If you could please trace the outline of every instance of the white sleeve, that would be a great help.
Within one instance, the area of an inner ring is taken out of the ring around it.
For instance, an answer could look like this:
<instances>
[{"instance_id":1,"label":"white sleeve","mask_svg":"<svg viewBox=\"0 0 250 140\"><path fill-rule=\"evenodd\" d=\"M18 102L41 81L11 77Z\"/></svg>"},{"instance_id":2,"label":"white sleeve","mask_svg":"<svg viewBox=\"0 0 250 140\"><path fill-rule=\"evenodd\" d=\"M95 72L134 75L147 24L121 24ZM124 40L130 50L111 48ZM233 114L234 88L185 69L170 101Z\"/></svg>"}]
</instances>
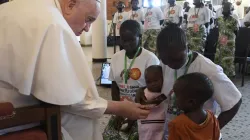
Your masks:
<instances>
[{"instance_id":1,"label":"white sleeve","mask_svg":"<svg viewBox=\"0 0 250 140\"><path fill-rule=\"evenodd\" d=\"M161 8L158 7L157 10L157 16L159 21L164 19L164 15L161 9Z\"/></svg>"},{"instance_id":2,"label":"white sleeve","mask_svg":"<svg viewBox=\"0 0 250 140\"><path fill-rule=\"evenodd\" d=\"M118 19L117 15L118 17L117 13L118 12L116 12L113 18L113 23L117 24L115 23L119 22L116 20Z\"/></svg>"},{"instance_id":3,"label":"white sleeve","mask_svg":"<svg viewBox=\"0 0 250 140\"><path fill-rule=\"evenodd\" d=\"M238 103L242 96L240 92L237 88L232 82L223 72L223 70L221 70L212 76L210 78L214 86L214 93L213 97L218 104L220 105L222 112L228 111L229 110L235 106Z\"/></svg>"},{"instance_id":4,"label":"white sleeve","mask_svg":"<svg viewBox=\"0 0 250 140\"><path fill-rule=\"evenodd\" d=\"M205 11L205 23L209 23L211 18L210 8L209 10L206 6Z\"/></svg>"},{"instance_id":5,"label":"white sleeve","mask_svg":"<svg viewBox=\"0 0 250 140\"><path fill-rule=\"evenodd\" d=\"M182 7L180 7L179 10L179 17L183 17L184 15L184 10L183 12Z\"/></svg>"},{"instance_id":6,"label":"white sleeve","mask_svg":"<svg viewBox=\"0 0 250 140\"><path fill-rule=\"evenodd\" d=\"M147 61L146 67L148 67L152 65L160 65L160 62L158 58L152 53L152 55L148 62Z\"/></svg>"},{"instance_id":7,"label":"white sleeve","mask_svg":"<svg viewBox=\"0 0 250 140\"><path fill-rule=\"evenodd\" d=\"M193 9L191 7L188 12L187 22L188 21L190 21L190 19L193 13Z\"/></svg>"},{"instance_id":8,"label":"white sleeve","mask_svg":"<svg viewBox=\"0 0 250 140\"><path fill-rule=\"evenodd\" d=\"M244 17L243 21L243 25L245 22L250 22L250 12Z\"/></svg>"},{"instance_id":9,"label":"white sleeve","mask_svg":"<svg viewBox=\"0 0 250 140\"><path fill-rule=\"evenodd\" d=\"M95 82L90 69L86 58L77 39L73 33L69 28L58 25L53 24L48 28L46 33L41 43L41 47L39 51L37 61L35 73L33 80L32 95L38 99L45 102L53 104L62 105L61 108L63 110L91 118L97 118L101 117L104 113L107 107L107 101L101 98L98 93L95 84Z\"/></svg>"},{"instance_id":10,"label":"white sleeve","mask_svg":"<svg viewBox=\"0 0 250 140\"><path fill-rule=\"evenodd\" d=\"M145 21L145 15L143 10L142 9L140 10L141 14L141 21Z\"/></svg>"},{"instance_id":11,"label":"white sleeve","mask_svg":"<svg viewBox=\"0 0 250 140\"><path fill-rule=\"evenodd\" d=\"M114 72L114 61L112 57L111 63L109 77L110 82L111 81L115 81Z\"/></svg>"}]
</instances>

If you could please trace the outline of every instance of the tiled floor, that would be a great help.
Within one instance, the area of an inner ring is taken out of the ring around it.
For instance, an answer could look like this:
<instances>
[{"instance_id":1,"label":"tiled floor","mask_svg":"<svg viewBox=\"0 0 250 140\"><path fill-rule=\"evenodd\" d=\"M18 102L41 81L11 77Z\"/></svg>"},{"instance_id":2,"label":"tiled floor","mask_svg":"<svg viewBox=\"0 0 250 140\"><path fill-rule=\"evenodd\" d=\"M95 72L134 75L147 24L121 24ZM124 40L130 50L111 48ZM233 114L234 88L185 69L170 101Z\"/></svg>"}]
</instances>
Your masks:
<instances>
[{"instance_id":1,"label":"tiled floor","mask_svg":"<svg viewBox=\"0 0 250 140\"><path fill-rule=\"evenodd\" d=\"M246 77L246 80L244 88L240 86L241 79L237 76L233 81L241 92L243 96L243 102L239 111L235 118L222 130L223 138L223 140L250 140L250 77ZM92 58L91 47L84 47L83 50L87 56L88 58L89 63L92 67L93 74L96 79L100 76L100 72L101 66L100 64L92 64L91 59L92 61ZM105 88L100 86L98 86L98 89L100 96L106 99L111 99L111 92L109 88ZM109 116L105 115L101 120L101 129L103 130L108 120ZM111 58L113 54L113 48L108 48L108 57ZM98 84L98 82L97 81L97 86Z\"/></svg>"}]
</instances>

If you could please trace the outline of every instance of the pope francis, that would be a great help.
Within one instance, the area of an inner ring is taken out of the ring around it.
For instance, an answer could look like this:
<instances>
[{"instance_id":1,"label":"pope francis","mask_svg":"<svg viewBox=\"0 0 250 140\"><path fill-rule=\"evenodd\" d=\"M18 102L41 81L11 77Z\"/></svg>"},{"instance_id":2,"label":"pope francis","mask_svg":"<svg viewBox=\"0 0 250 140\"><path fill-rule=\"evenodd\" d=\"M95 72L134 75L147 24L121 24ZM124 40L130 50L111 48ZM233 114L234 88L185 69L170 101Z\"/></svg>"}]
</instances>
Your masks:
<instances>
[{"instance_id":1,"label":"pope francis","mask_svg":"<svg viewBox=\"0 0 250 140\"><path fill-rule=\"evenodd\" d=\"M88 31L91 25L98 16L100 9L100 1L96 0L15 0L1 5L0 6L0 102L12 102L15 107L22 107L37 104L41 101L57 105L61 105L62 117L63 136L65 140L101 140L102 138L99 128L98 118L104 114L113 114L126 117L133 119L146 118L149 113L149 108L136 103L107 101L99 97L92 74L87 63L86 58L76 37L80 35L83 31ZM17 130L32 127L37 124L30 124L28 125L6 130L0 130L1 134Z\"/></svg>"}]
</instances>

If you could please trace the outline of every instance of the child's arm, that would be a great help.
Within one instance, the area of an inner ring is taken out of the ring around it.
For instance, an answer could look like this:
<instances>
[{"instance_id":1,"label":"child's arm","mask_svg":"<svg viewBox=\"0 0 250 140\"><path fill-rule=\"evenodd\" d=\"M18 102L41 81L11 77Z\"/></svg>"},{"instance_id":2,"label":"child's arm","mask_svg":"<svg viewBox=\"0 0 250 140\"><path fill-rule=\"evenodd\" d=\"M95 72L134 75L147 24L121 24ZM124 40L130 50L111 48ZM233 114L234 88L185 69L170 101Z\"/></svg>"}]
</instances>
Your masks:
<instances>
[{"instance_id":1,"label":"child's arm","mask_svg":"<svg viewBox=\"0 0 250 140\"><path fill-rule=\"evenodd\" d=\"M116 82L114 81L112 81L111 92L113 102L114 101L120 101L120 93L119 88Z\"/></svg>"}]
</instances>

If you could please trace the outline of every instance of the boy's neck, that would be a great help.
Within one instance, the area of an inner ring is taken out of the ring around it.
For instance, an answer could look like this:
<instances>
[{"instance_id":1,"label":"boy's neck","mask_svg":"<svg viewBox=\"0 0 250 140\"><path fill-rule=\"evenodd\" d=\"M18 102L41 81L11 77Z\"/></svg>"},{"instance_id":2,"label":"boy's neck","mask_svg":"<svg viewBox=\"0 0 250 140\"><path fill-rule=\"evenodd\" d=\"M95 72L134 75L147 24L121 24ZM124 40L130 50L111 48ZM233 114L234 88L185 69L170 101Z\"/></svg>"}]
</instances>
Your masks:
<instances>
[{"instance_id":1,"label":"boy's neck","mask_svg":"<svg viewBox=\"0 0 250 140\"><path fill-rule=\"evenodd\" d=\"M201 124L206 120L207 116L207 112L204 110L202 109L204 108L201 108L197 109L197 110L186 113L185 114L187 117L195 123L197 124Z\"/></svg>"}]
</instances>

